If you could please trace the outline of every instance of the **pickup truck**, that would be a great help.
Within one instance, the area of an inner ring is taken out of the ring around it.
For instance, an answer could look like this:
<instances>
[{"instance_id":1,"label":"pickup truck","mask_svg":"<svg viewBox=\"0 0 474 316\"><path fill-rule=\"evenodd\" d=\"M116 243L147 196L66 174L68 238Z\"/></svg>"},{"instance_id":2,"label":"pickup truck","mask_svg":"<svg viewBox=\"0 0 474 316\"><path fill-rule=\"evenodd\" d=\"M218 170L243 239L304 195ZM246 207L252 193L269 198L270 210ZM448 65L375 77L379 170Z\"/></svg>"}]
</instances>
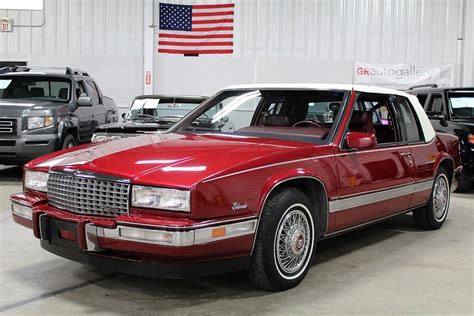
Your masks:
<instances>
[{"instance_id":1,"label":"pickup truck","mask_svg":"<svg viewBox=\"0 0 474 316\"><path fill-rule=\"evenodd\" d=\"M118 118L117 107L113 100L103 95L95 80L85 71L70 68L18 67L0 68L0 164L21 164L48 153L80 144L89 142L97 126L105 123L116 122Z\"/></svg>"}]
</instances>

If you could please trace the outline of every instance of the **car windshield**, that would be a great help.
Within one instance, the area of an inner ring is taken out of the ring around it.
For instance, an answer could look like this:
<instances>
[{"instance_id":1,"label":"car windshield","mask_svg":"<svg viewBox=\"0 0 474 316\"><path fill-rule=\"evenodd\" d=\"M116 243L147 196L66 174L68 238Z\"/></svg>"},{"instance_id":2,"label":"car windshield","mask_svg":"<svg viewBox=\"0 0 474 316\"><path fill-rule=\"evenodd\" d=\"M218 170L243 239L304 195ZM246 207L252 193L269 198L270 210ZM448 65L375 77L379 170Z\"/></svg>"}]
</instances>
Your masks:
<instances>
[{"instance_id":1,"label":"car windshield","mask_svg":"<svg viewBox=\"0 0 474 316\"><path fill-rule=\"evenodd\" d=\"M451 112L453 118L465 119L474 120L474 92L467 93L455 92L457 93L452 93L448 94Z\"/></svg>"},{"instance_id":2,"label":"car windshield","mask_svg":"<svg viewBox=\"0 0 474 316\"><path fill-rule=\"evenodd\" d=\"M0 79L0 99L19 99L38 100L56 102L69 102L70 98L70 90L71 84L69 79L65 78L37 76L9 76L11 77L2 76Z\"/></svg>"},{"instance_id":3,"label":"car windshield","mask_svg":"<svg viewBox=\"0 0 474 316\"><path fill-rule=\"evenodd\" d=\"M129 110L125 116L125 120L147 120L156 121L170 119L182 118L197 106L200 104L200 101L185 100L149 98L141 98L134 100Z\"/></svg>"},{"instance_id":4,"label":"car windshield","mask_svg":"<svg viewBox=\"0 0 474 316\"><path fill-rule=\"evenodd\" d=\"M347 93L343 91L308 90L231 90L222 92L203 104L169 131L176 132L213 133L244 135L297 140L321 143L328 139L333 132L340 108L344 105Z\"/></svg>"}]
</instances>

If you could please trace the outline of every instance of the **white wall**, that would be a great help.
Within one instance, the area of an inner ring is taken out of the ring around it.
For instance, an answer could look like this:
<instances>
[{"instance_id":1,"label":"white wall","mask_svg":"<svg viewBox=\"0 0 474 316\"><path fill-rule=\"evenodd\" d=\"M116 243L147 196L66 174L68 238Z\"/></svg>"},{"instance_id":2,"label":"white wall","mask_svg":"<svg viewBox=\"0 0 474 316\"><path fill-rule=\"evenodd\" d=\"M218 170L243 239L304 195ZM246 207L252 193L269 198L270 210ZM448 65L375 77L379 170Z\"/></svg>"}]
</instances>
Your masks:
<instances>
[{"instance_id":1,"label":"white wall","mask_svg":"<svg viewBox=\"0 0 474 316\"><path fill-rule=\"evenodd\" d=\"M105 93L116 100L119 105L127 106L132 97L144 91L144 68L153 70L153 92L174 93L209 94L229 84L260 82L352 82L352 65L355 60L375 62L452 63L456 65L456 84L474 85L474 0L236 0L234 54L230 56L210 56L190 57L156 54L156 36L148 36L153 0L45 0L45 27L15 27L11 33L0 33L0 60L28 60L32 64L47 64L57 66L72 66L82 68L96 77ZM0 10L0 17L11 17L16 25L40 25L44 14L40 11ZM158 0L173 3L221 3L229 0ZM159 8L154 8L157 20Z\"/></svg>"},{"instance_id":2,"label":"white wall","mask_svg":"<svg viewBox=\"0 0 474 316\"><path fill-rule=\"evenodd\" d=\"M474 55L472 40L474 25L474 0L435 0L431 1L415 0L300 0L296 1L276 0L235 0L236 5L234 51L233 56L195 57L173 56L155 53L155 72L156 80L154 86L156 92L177 92L209 94L229 84L242 82L253 83L276 82L312 82L353 83L353 62L357 60L371 62L430 64L455 64L455 85L474 85L473 59ZM161 0L165 2L189 4L204 2L201 0ZM458 38L464 38L465 46ZM158 8L154 14L159 15Z\"/></svg>"}]
</instances>

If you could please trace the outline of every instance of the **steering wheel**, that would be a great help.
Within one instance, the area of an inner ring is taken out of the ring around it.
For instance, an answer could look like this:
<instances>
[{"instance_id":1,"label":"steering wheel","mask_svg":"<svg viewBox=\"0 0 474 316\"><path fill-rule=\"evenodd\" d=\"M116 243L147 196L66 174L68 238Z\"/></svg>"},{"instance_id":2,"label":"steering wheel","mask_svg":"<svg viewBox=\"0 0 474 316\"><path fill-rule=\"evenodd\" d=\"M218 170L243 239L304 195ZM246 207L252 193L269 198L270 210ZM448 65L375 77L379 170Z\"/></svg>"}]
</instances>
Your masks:
<instances>
[{"instance_id":1,"label":"steering wheel","mask_svg":"<svg viewBox=\"0 0 474 316\"><path fill-rule=\"evenodd\" d=\"M319 124L311 120L304 120L302 121L297 122L291 126L293 127L297 127L304 124L307 125L312 125L319 128L322 127Z\"/></svg>"}]
</instances>

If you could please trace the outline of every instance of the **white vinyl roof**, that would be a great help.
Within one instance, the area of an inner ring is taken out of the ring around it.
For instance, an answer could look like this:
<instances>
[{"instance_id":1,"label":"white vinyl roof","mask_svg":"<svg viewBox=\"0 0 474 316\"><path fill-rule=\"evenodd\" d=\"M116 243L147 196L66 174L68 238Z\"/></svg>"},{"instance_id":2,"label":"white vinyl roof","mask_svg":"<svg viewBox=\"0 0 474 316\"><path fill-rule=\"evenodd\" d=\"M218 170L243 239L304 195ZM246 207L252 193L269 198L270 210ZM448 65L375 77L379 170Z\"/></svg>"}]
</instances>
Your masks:
<instances>
[{"instance_id":1,"label":"white vinyl roof","mask_svg":"<svg viewBox=\"0 0 474 316\"><path fill-rule=\"evenodd\" d=\"M353 90L361 92L383 94L389 94L402 96L409 99L419 119L424 135L425 141L429 142L433 140L435 136L435 132L423 108L420 104L417 97L398 90L372 86L341 84L311 83L302 83L300 84L293 83L289 84L258 84L236 85L228 86L223 90L258 89L285 89L292 90L303 89L326 90L340 90L351 91Z\"/></svg>"}]
</instances>

